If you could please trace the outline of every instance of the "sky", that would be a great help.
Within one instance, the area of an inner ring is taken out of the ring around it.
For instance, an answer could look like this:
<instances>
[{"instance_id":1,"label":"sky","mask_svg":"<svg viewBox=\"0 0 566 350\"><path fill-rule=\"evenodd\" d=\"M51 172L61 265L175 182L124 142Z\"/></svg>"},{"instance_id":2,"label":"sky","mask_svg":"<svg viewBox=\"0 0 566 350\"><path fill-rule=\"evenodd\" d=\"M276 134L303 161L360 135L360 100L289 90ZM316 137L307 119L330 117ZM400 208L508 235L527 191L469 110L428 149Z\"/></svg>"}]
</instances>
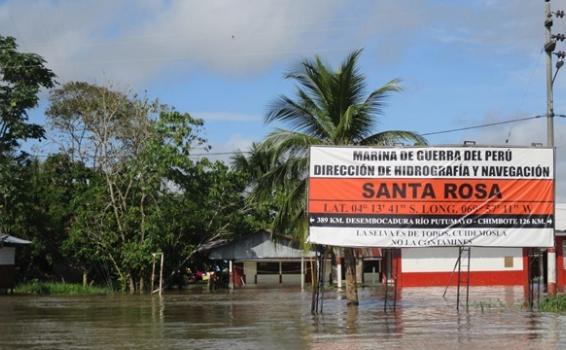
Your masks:
<instances>
[{"instance_id":1,"label":"sky","mask_svg":"<svg viewBox=\"0 0 566 350\"><path fill-rule=\"evenodd\" d=\"M213 148L212 152L229 152L246 149L251 143L260 141L274 127L263 122L268 105L280 94L292 95L295 84L282 76L304 59L318 55L331 65L338 65L353 49L364 48L359 66L367 77L368 89L375 89L392 79L402 79L403 92L392 96L378 125L379 130L403 129L427 133L546 114L544 34L544 2L517 0L403 0L342 1L338 0L198 0L44 0L0 0L0 34L14 36L22 51L40 54L58 77L59 83L77 80L117 86L124 90L143 92L182 111L205 120L205 134ZM529 145L533 142L546 144L546 120L540 118L517 123L426 136L432 145L460 144L467 140L490 145ZM566 118L556 118L557 175L566 169ZM566 114L566 72L558 72L555 84L555 113ZM34 122L45 124L44 112L47 106L47 92L42 92L41 105L29 114ZM53 151L53 145L45 142L25 145L35 152L46 153ZM566 201L566 182L558 178L557 194L560 200ZM555 19L554 33L566 33L566 19ZM566 9L566 0L551 1L553 9ZM566 43L559 43L557 48L566 50Z\"/></svg>"}]
</instances>

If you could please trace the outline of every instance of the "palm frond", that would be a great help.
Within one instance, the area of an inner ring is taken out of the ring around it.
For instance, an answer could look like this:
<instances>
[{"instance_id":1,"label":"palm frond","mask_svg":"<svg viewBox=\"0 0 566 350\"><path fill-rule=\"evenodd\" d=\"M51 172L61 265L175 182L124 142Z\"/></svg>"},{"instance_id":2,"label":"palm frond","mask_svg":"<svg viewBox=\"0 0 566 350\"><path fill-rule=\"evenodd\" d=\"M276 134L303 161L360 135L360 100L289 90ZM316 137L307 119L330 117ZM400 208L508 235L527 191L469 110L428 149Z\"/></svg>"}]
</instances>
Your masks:
<instances>
[{"instance_id":1,"label":"palm frond","mask_svg":"<svg viewBox=\"0 0 566 350\"><path fill-rule=\"evenodd\" d=\"M350 105L346 110L341 117L335 133L334 142L336 144L342 145L351 143L353 137L357 136L352 134L352 130L356 117L360 117L359 113L358 106L354 105Z\"/></svg>"},{"instance_id":2,"label":"palm frond","mask_svg":"<svg viewBox=\"0 0 566 350\"><path fill-rule=\"evenodd\" d=\"M250 170L251 165L249 159L245 154L240 151L239 151L233 155L230 160L231 165L234 170L239 171L248 171L249 168Z\"/></svg>"},{"instance_id":3,"label":"palm frond","mask_svg":"<svg viewBox=\"0 0 566 350\"><path fill-rule=\"evenodd\" d=\"M352 133L354 133L361 138L366 138L372 131L378 118L384 115L384 110L387 104L386 102L392 93L402 91L400 84L400 80L395 79L388 82L379 88L371 92L359 107L361 117L356 121L358 122L356 126L352 128Z\"/></svg>"},{"instance_id":4,"label":"palm frond","mask_svg":"<svg viewBox=\"0 0 566 350\"><path fill-rule=\"evenodd\" d=\"M296 69L287 73L285 76L286 79L292 79L298 82L300 87L304 88L307 95L311 97L309 98L316 103L320 110L328 110L332 102L333 96L331 87L331 83L333 79L333 74L327 66L322 61L317 55L314 60L305 59L297 69Z\"/></svg>"},{"instance_id":5,"label":"palm frond","mask_svg":"<svg viewBox=\"0 0 566 350\"><path fill-rule=\"evenodd\" d=\"M362 50L358 50L351 53L335 71L317 56L313 59L307 59L285 75L285 79L293 79L297 84L297 89L294 97L281 96L272 103L266 117L266 122L282 122L289 126L289 130L278 129L269 134L258 147L258 151L263 152L269 160L269 165L258 179L254 196L273 201L280 206L273 223L276 233L291 234L303 240L307 227L305 198L308 168L308 148L313 145L392 145L401 141L426 145L426 141L421 135L408 131L395 130L375 133L374 127L378 118L383 115L387 99L392 93L401 91L399 80L392 80L366 95L366 77L359 72L358 63Z\"/></svg>"},{"instance_id":6,"label":"palm frond","mask_svg":"<svg viewBox=\"0 0 566 350\"><path fill-rule=\"evenodd\" d=\"M332 133L333 126L325 115L307 93L299 89L297 93L298 97L296 102L286 96L281 96L271 104L265 119L267 123L276 121L285 122L289 124L293 130L305 132L306 133L323 137Z\"/></svg>"},{"instance_id":7,"label":"palm frond","mask_svg":"<svg viewBox=\"0 0 566 350\"><path fill-rule=\"evenodd\" d=\"M373 145L390 146L400 142L410 142L419 145L426 145L427 141L424 137L416 133L410 131L398 130L391 130L374 134L360 141L360 145Z\"/></svg>"},{"instance_id":8,"label":"palm frond","mask_svg":"<svg viewBox=\"0 0 566 350\"><path fill-rule=\"evenodd\" d=\"M350 54L343 63L336 74L336 93L338 105L337 108L339 113L343 114L348 107L352 105L356 105L362 103L363 93L365 89L365 76L359 72L357 61L363 50L359 49Z\"/></svg>"},{"instance_id":9,"label":"palm frond","mask_svg":"<svg viewBox=\"0 0 566 350\"><path fill-rule=\"evenodd\" d=\"M282 129L277 129L268 135L260 145L260 149L272 155L272 157L277 158L286 154L293 154L294 157L301 156L306 156L306 153L311 145L318 145L327 143L325 140L318 137L299 132Z\"/></svg>"},{"instance_id":10,"label":"palm frond","mask_svg":"<svg viewBox=\"0 0 566 350\"><path fill-rule=\"evenodd\" d=\"M301 242L305 242L306 226L306 181L301 181L294 184L296 185L286 191L282 201L280 209L275 218L273 228L275 232L292 236Z\"/></svg>"}]
</instances>

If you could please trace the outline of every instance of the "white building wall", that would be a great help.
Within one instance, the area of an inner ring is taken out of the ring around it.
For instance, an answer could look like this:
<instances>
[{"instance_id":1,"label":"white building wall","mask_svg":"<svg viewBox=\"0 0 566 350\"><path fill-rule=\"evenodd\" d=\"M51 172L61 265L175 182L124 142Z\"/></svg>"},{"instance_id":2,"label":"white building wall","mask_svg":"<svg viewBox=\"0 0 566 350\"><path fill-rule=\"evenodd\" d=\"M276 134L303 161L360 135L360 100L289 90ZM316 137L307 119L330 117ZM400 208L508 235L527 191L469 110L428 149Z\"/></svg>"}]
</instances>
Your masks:
<instances>
[{"instance_id":1,"label":"white building wall","mask_svg":"<svg viewBox=\"0 0 566 350\"><path fill-rule=\"evenodd\" d=\"M365 284L377 284L380 282L379 279L379 275L376 271L375 273L371 272L365 272L367 273L363 273L364 283Z\"/></svg>"},{"instance_id":2,"label":"white building wall","mask_svg":"<svg viewBox=\"0 0 566 350\"><path fill-rule=\"evenodd\" d=\"M402 272L452 272L458 256L458 248L403 248L401 253L402 259L402 264L401 268ZM523 269L523 253L522 248L480 248L472 247L471 253L470 271L510 271ZM505 267L505 257L512 257L512 267ZM462 261L462 266L465 266L466 261ZM464 252L463 258L468 258Z\"/></svg>"},{"instance_id":3,"label":"white building wall","mask_svg":"<svg viewBox=\"0 0 566 350\"><path fill-rule=\"evenodd\" d=\"M255 276L257 273L257 262L253 261L244 261L243 263L244 267L244 271L243 272L246 277L246 284L253 284L255 280Z\"/></svg>"},{"instance_id":4,"label":"white building wall","mask_svg":"<svg viewBox=\"0 0 566 350\"><path fill-rule=\"evenodd\" d=\"M279 274L258 274L257 279L258 285L268 285L279 284Z\"/></svg>"},{"instance_id":5,"label":"white building wall","mask_svg":"<svg viewBox=\"0 0 566 350\"><path fill-rule=\"evenodd\" d=\"M13 247L3 247L1 248L0 249L0 265L14 265L15 263L15 248Z\"/></svg>"},{"instance_id":6,"label":"white building wall","mask_svg":"<svg viewBox=\"0 0 566 350\"><path fill-rule=\"evenodd\" d=\"M282 281L284 285L299 285L301 280L301 275L299 274L283 274L282 277Z\"/></svg>"}]
</instances>

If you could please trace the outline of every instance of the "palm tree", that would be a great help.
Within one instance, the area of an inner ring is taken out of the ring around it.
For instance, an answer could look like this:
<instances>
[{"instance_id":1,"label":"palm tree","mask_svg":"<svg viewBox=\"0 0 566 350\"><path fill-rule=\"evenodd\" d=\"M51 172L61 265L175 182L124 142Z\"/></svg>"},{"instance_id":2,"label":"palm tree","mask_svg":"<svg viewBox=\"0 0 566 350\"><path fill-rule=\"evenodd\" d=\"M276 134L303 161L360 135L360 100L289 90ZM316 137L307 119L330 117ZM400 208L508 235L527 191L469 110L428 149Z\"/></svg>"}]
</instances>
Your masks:
<instances>
[{"instance_id":1,"label":"palm tree","mask_svg":"<svg viewBox=\"0 0 566 350\"><path fill-rule=\"evenodd\" d=\"M393 80L365 96L365 76L359 72L357 63L362 50L356 50L347 57L337 70L333 70L317 56L314 60L306 59L295 69L286 74L284 78L293 80L298 84L294 98L282 95L271 104L266 117L266 123L278 122L289 125L289 129L279 128L269 134L260 145L259 150L270 154L273 167L262 176L254 192L266 194L279 190L283 192L281 207L276 216L273 229L277 232L297 235L303 242L307 231L306 208L306 187L308 172L308 153L310 145L392 145L398 142L407 142L425 144L426 140L418 134L408 131L398 130L375 132L374 128L378 118L382 116L386 99L391 93L400 91L399 80ZM358 301L355 270L355 260L353 248L344 248L346 275L346 294L349 305L357 305Z\"/></svg>"}]
</instances>

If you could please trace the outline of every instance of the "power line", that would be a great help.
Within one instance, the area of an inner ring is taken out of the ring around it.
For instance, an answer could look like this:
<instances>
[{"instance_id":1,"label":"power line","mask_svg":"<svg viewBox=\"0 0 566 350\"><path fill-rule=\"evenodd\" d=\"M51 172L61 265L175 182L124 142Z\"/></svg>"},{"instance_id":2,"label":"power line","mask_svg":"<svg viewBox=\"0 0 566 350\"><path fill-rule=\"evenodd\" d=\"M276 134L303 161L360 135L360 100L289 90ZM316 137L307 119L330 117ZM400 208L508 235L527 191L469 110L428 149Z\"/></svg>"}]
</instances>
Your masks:
<instances>
[{"instance_id":1,"label":"power line","mask_svg":"<svg viewBox=\"0 0 566 350\"><path fill-rule=\"evenodd\" d=\"M423 136L427 136L448 133L456 132L475 129L483 128L520 122L546 117L545 115L538 115L534 116L514 119L498 122L488 123L459 128L443 130L431 132L423 133L419 135ZM243 153L244 154L249 154L252 152L246 151L233 151L231 152L218 152L204 153L192 154L191 157L206 156L217 156L237 154ZM566 115L558 114L554 116L556 117L566 118Z\"/></svg>"},{"instance_id":2,"label":"power line","mask_svg":"<svg viewBox=\"0 0 566 350\"><path fill-rule=\"evenodd\" d=\"M539 118L546 117L543 115L536 115L536 116L521 118L509 120L498 122L483 124L465 127L445 130L439 131L430 132L419 134L422 136L427 136L448 133L476 129L507 124L520 122Z\"/></svg>"},{"instance_id":3,"label":"power line","mask_svg":"<svg viewBox=\"0 0 566 350\"><path fill-rule=\"evenodd\" d=\"M235 155L238 154L250 154L253 152L249 151L232 151L228 152L217 152L201 153L197 153L191 154L188 156L189 158L194 157L213 156Z\"/></svg>"},{"instance_id":4,"label":"power line","mask_svg":"<svg viewBox=\"0 0 566 350\"><path fill-rule=\"evenodd\" d=\"M422 136L426 136L442 134L463 131L483 128L515 123L547 117L544 115L535 115L537 116L526 117L497 122L482 124L475 125L466 127L442 130L438 131L429 132L419 134ZM241 154L250 154L253 152L247 151L231 151L227 152L208 152L194 153L187 156L190 158L196 157L215 156L221 156ZM30 153L30 155L41 157L46 157L50 154L35 153L35 154ZM566 118L566 115L560 114L556 114L555 117ZM563 145L558 147L564 147Z\"/></svg>"}]
</instances>

